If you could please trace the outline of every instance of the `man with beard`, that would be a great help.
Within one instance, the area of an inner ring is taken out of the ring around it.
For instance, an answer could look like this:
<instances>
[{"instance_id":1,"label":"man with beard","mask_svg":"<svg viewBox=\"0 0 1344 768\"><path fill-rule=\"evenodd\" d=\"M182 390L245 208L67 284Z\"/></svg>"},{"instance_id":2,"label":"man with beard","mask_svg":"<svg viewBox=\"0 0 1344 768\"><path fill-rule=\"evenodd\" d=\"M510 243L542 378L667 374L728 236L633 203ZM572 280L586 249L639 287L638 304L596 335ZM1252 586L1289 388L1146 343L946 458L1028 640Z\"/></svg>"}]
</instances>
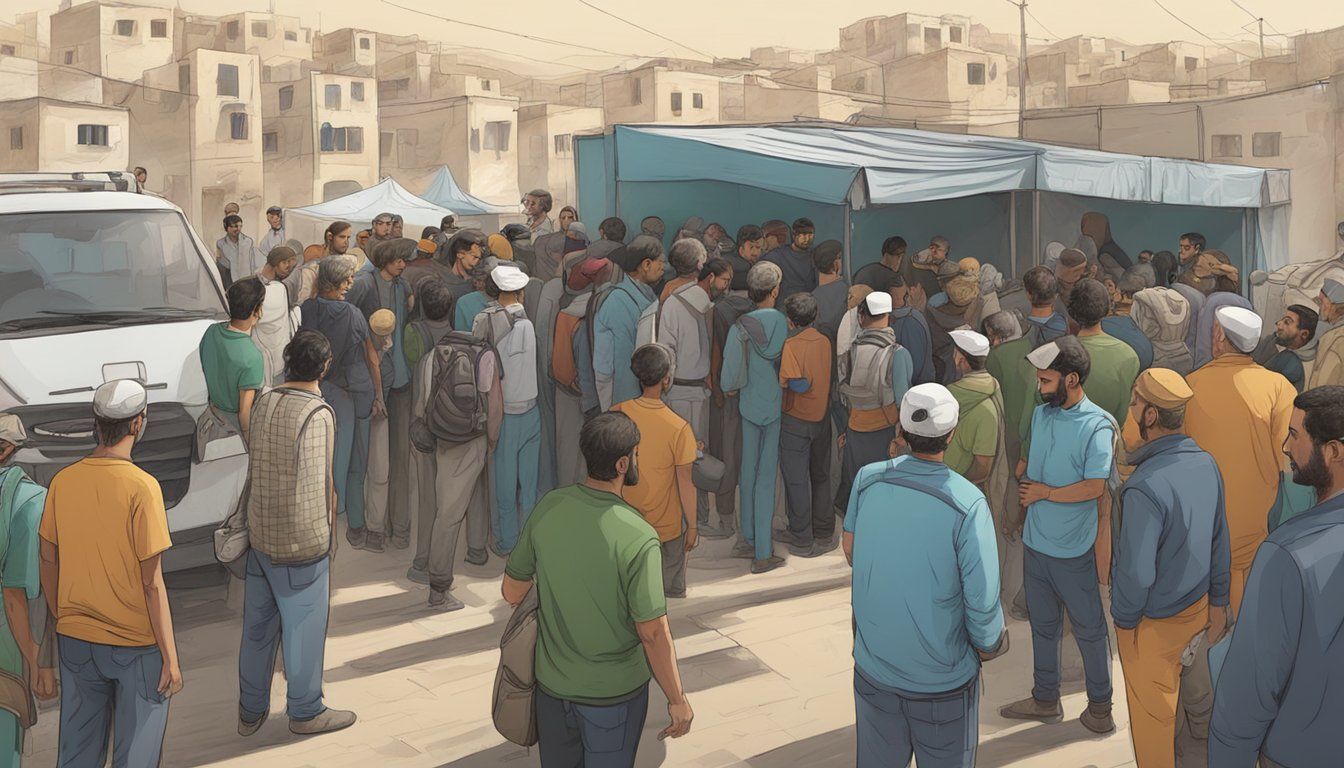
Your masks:
<instances>
[{"instance_id":1,"label":"man with beard","mask_svg":"<svg viewBox=\"0 0 1344 768\"><path fill-rule=\"evenodd\" d=\"M1261 766L1327 766L1339 762L1339 725L1344 722L1344 635L1338 631L1340 600L1337 587L1344 562L1337 555L1344 547L1344 411L1344 386L1326 386L1296 396L1283 452L1292 467L1294 482L1314 488L1318 506L1274 530L1256 554L1243 601L1241 615L1219 677L1209 744L1209 766L1252 768L1259 758Z\"/></svg>"},{"instance_id":2,"label":"man with beard","mask_svg":"<svg viewBox=\"0 0 1344 768\"><path fill-rule=\"evenodd\" d=\"M1288 306L1283 316L1276 324L1276 332L1262 341L1252 357L1255 361L1269 370L1282 374L1301 393L1305 388L1306 380L1304 362L1315 358L1317 347L1311 343L1316 337L1319 318L1317 312L1303 305Z\"/></svg>"},{"instance_id":3,"label":"man with beard","mask_svg":"<svg viewBox=\"0 0 1344 768\"><path fill-rule=\"evenodd\" d=\"M1313 389L1320 386L1344 384L1344 283L1328 277L1316 299L1319 310L1319 322L1325 325L1317 328L1316 358L1308 382L1308 388Z\"/></svg>"},{"instance_id":4,"label":"man with beard","mask_svg":"<svg viewBox=\"0 0 1344 768\"><path fill-rule=\"evenodd\" d=\"M1039 390L1045 403L1034 410L1031 427L1033 442L1018 466L1020 504L1028 509L1023 539L1025 584L1033 640L1035 684L1030 697L1000 709L1003 718L1058 723L1063 716L1060 700L1060 648L1063 632L1061 607L1068 613L1083 660L1088 704L1080 719L1085 728L1100 735L1113 731L1111 670L1107 628L1098 583L1109 572L1111 527L1099 504L1113 471L1117 425L1107 412L1089 400L1083 390L1092 366L1087 352L1078 339L1067 335L1034 350L1027 358L1037 370Z\"/></svg>"},{"instance_id":5,"label":"man with beard","mask_svg":"<svg viewBox=\"0 0 1344 768\"><path fill-rule=\"evenodd\" d=\"M818 279L812 256L812 245L815 235L815 227L811 219L801 218L792 223L792 241L789 245L780 247L766 254L762 260L779 265L784 277L781 287L781 302L796 293L810 292L817 287Z\"/></svg>"},{"instance_id":6,"label":"man with beard","mask_svg":"<svg viewBox=\"0 0 1344 768\"><path fill-rule=\"evenodd\" d=\"M734 275L731 290L740 296L747 297L747 275L752 267L761 259L766 243L766 238L760 227L753 225L745 225L738 230L736 241L737 249L735 253L729 255L728 259L733 269Z\"/></svg>"},{"instance_id":7,"label":"man with beard","mask_svg":"<svg viewBox=\"0 0 1344 768\"><path fill-rule=\"evenodd\" d=\"M1130 421L1137 425L1141 445L1129 454L1129 462L1137 467L1122 491L1111 608L1124 675L1136 761L1140 768L1174 767L1178 704L1194 704L1196 711L1185 713L1192 722L1206 716L1207 686L1193 681L1208 669L1182 665L1188 649L1216 643L1226 630L1230 574L1230 551L1224 511L1223 482L1214 459L1183 432L1186 405L1194 395L1181 376L1167 368L1147 370L1137 378L1129 405ZM1187 691L1187 676L1203 691Z\"/></svg>"},{"instance_id":8,"label":"man with beard","mask_svg":"<svg viewBox=\"0 0 1344 768\"><path fill-rule=\"evenodd\" d=\"M1287 435L1295 391L1285 378L1258 365L1249 356L1260 340L1261 320L1254 312L1238 307L1222 307L1216 313L1212 347L1214 359L1186 378L1195 396L1187 407L1186 432L1216 459L1225 484L1227 519L1232 551L1231 612L1235 620L1252 560L1267 534L1267 512L1274 504L1283 463L1280 451Z\"/></svg>"}]
</instances>

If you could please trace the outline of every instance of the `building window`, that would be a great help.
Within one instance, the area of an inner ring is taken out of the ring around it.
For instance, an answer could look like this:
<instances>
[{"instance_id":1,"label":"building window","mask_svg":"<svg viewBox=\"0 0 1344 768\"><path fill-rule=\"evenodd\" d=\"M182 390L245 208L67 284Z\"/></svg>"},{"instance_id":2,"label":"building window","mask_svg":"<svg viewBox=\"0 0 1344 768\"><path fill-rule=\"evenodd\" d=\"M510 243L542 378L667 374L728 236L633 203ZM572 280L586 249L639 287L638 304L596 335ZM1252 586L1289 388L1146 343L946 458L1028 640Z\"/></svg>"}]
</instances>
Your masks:
<instances>
[{"instance_id":1,"label":"building window","mask_svg":"<svg viewBox=\"0 0 1344 768\"><path fill-rule=\"evenodd\" d=\"M362 128L356 127L347 127L335 128L329 123L323 123L320 129L320 146L322 152L351 153L358 153L363 151Z\"/></svg>"},{"instance_id":2,"label":"building window","mask_svg":"<svg viewBox=\"0 0 1344 768\"><path fill-rule=\"evenodd\" d=\"M365 99L365 90L363 82L351 82L351 97L353 101L363 102Z\"/></svg>"},{"instance_id":3,"label":"building window","mask_svg":"<svg viewBox=\"0 0 1344 768\"><path fill-rule=\"evenodd\" d=\"M168 38L167 20L164 19L151 20L151 38Z\"/></svg>"},{"instance_id":4,"label":"building window","mask_svg":"<svg viewBox=\"0 0 1344 768\"><path fill-rule=\"evenodd\" d=\"M284 39L288 42L297 42L298 36L296 32L292 31L286 31L284 34Z\"/></svg>"},{"instance_id":5,"label":"building window","mask_svg":"<svg viewBox=\"0 0 1344 768\"><path fill-rule=\"evenodd\" d=\"M262 144L264 153L278 153L278 132L265 132L263 136Z\"/></svg>"},{"instance_id":6,"label":"building window","mask_svg":"<svg viewBox=\"0 0 1344 768\"><path fill-rule=\"evenodd\" d=\"M853 87L855 91L862 92L866 92L866 76L861 76L856 79Z\"/></svg>"},{"instance_id":7,"label":"building window","mask_svg":"<svg viewBox=\"0 0 1344 768\"><path fill-rule=\"evenodd\" d=\"M378 96L381 101L389 101L397 98L409 90L410 86L410 81L408 77L396 80L387 80L379 81L378 86Z\"/></svg>"},{"instance_id":8,"label":"building window","mask_svg":"<svg viewBox=\"0 0 1344 768\"><path fill-rule=\"evenodd\" d=\"M491 91L491 84L490 80L486 79L480 79L480 87L482 91L489 92Z\"/></svg>"},{"instance_id":9,"label":"building window","mask_svg":"<svg viewBox=\"0 0 1344 768\"><path fill-rule=\"evenodd\" d=\"M925 52L930 52L938 50L942 48L942 39L941 28L929 28L924 30L924 38Z\"/></svg>"},{"instance_id":10,"label":"building window","mask_svg":"<svg viewBox=\"0 0 1344 768\"><path fill-rule=\"evenodd\" d=\"M967 82L971 85L984 85L986 81L986 69L984 63L967 63Z\"/></svg>"},{"instance_id":11,"label":"building window","mask_svg":"<svg viewBox=\"0 0 1344 768\"><path fill-rule=\"evenodd\" d=\"M560 156L569 155L572 151L572 134L562 134L555 136L554 141L555 153Z\"/></svg>"},{"instance_id":12,"label":"building window","mask_svg":"<svg viewBox=\"0 0 1344 768\"><path fill-rule=\"evenodd\" d=\"M286 86L279 89L278 93L279 111L287 111L293 107L294 91L293 86Z\"/></svg>"},{"instance_id":13,"label":"building window","mask_svg":"<svg viewBox=\"0 0 1344 768\"><path fill-rule=\"evenodd\" d=\"M269 28L267 22L252 22L251 29L252 36L262 38L269 38Z\"/></svg>"},{"instance_id":14,"label":"building window","mask_svg":"<svg viewBox=\"0 0 1344 768\"><path fill-rule=\"evenodd\" d=\"M134 35L135 29L135 22L132 20L117 20L115 23L115 35L122 37L130 37Z\"/></svg>"},{"instance_id":15,"label":"building window","mask_svg":"<svg viewBox=\"0 0 1344 768\"><path fill-rule=\"evenodd\" d=\"M1242 143L1242 135L1215 135L1212 137L1213 143L1213 153L1216 158L1239 158L1243 156Z\"/></svg>"},{"instance_id":16,"label":"building window","mask_svg":"<svg viewBox=\"0 0 1344 768\"><path fill-rule=\"evenodd\" d=\"M181 64L178 73L179 79L179 92L185 94L191 93L191 72L189 64Z\"/></svg>"},{"instance_id":17,"label":"building window","mask_svg":"<svg viewBox=\"0 0 1344 768\"><path fill-rule=\"evenodd\" d=\"M370 38L366 37L360 37L359 40L359 48L362 50L371 50L371 42Z\"/></svg>"},{"instance_id":18,"label":"building window","mask_svg":"<svg viewBox=\"0 0 1344 768\"><path fill-rule=\"evenodd\" d=\"M305 29L304 31L305 43L311 43L311 29Z\"/></svg>"},{"instance_id":19,"label":"building window","mask_svg":"<svg viewBox=\"0 0 1344 768\"><path fill-rule=\"evenodd\" d=\"M382 160L389 161L392 157L395 144L395 134L390 132L380 133L380 156Z\"/></svg>"},{"instance_id":20,"label":"building window","mask_svg":"<svg viewBox=\"0 0 1344 768\"><path fill-rule=\"evenodd\" d=\"M232 140L248 140L248 117L246 113L240 112L235 112L230 114L230 135Z\"/></svg>"},{"instance_id":21,"label":"building window","mask_svg":"<svg viewBox=\"0 0 1344 768\"><path fill-rule=\"evenodd\" d=\"M330 85L325 85L325 104L328 109L333 109L337 110L341 109L341 104L342 90L339 84Z\"/></svg>"},{"instance_id":22,"label":"building window","mask_svg":"<svg viewBox=\"0 0 1344 768\"><path fill-rule=\"evenodd\" d=\"M263 65L262 72L262 81L268 83L272 81L273 73L273 68L269 65Z\"/></svg>"},{"instance_id":23,"label":"building window","mask_svg":"<svg viewBox=\"0 0 1344 768\"><path fill-rule=\"evenodd\" d=\"M235 40L239 37L239 21L229 21L226 25L226 37L230 40Z\"/></svg>"},{"instance_id":24,"label":"building window","mask_svg":"<svg viewBox=\"0 0 1344 768\"><path fill-rule=\"evenodd\" d=\"M11 150L23 150L23 129L20 125L19 127L12 127L10 133L10 138Z\"/></svg>"},{"instance_id":25,"label":"building window","mask_svg":"<svg viewBox=\"0 0 1344 768\"><path fill-rule=\"evenodd\" d=\"M239 71L237 65L219 64L217 71L217 95L222 96L239 97Z\"/></svg>"},{"instance_id":26,"label":"building window","mask_svg":"<svg viewBox=\"0 0 1344 768\"><path fill-rule=\"evenodd\" d=\"M1197 70L1199 65L1199 59L1192 57L1184 57L1184 67L1187 72L1193 72Z\"/></svg>"},{"instance_id":27,"label":"building window","mask_svg":"<svg viewBox=\"0 0 1344 768\"><path fill-rule=\"evenodd\" d=\"M16 55L16 50L15 46L6 44L4 45L0 45L0 55L11 56Z\"/></svg>"},{"instance_id":28,"label":"building window","mask_svg":"<svg viewBox=\"0 0 1344 768\"><path fill-rule=\"evenodd\" d=\"M963 30L959 27L951 27L949 30L949 42L959 44L963 42Z\"/></svg>"},{"instance_id":29,"label":"building window","mask_svg":"<svg viewBox=\"0 0 1344 768\"><path fill-rule=\"evenodd\" d=\"M511 123L507 121L492 121L485 124L483 144L483 149L499 152L508 152L510 147Z\"/></svg>"},{"instance_id":30,"label":"building window","mask_svg":"<svg viewBox=\"0 0 1344 768\"><path fill-rule=\"evenodd\" d=\"M73 65L76 61L76 52L72 49L64 52L64 65Z\"/></svg>"},{"instance_id":31,"label":"building window","mask_svg":"<svg viewBox=\"0 0 1344 768\"><path fill-rule=\"evenodd\" d=\"M1252 139L1253 157L1280 157L1281 132L1265 132L1263 133L1254 133Z\"/></svg>"},{"instance_id":32,"label":"building window","mask_svg":"<svg viewBox=\"0 0 1344 768\"><path fill-rule=\"evenodd\" d=\"M85 146L109 146L108 125L83 124L77 125L77 144Z\"/></svg>"},{"instance_id":33,"label":"building window","mask_svg":"<svg viewBox=\"0 0 1344 768\"><path fill-rule=\"evenodd\" d=\"M631 105L642 105L642 80L636 77L632 82Z\"/></svg>"},{"instance_id":34,"label":"building window","mask_svg":"<svg viewBox=\"0 0 1344 768\"><path fill-rule=\"evenodd\" d=\"M702 93L693 93L692 96L693 109L704 109L704 99Z\"/></svg>"},{"instance_id":35,"label":"building window","mask_svg":"<svg viewBox=\"0 0 1344 768\"><path fill-rule=\"evenodd\" d=\"M678 92L672 92L670 98L671 110L674 115L680 115L682 112L682 93Z\"/></svg>"}]
</instances>

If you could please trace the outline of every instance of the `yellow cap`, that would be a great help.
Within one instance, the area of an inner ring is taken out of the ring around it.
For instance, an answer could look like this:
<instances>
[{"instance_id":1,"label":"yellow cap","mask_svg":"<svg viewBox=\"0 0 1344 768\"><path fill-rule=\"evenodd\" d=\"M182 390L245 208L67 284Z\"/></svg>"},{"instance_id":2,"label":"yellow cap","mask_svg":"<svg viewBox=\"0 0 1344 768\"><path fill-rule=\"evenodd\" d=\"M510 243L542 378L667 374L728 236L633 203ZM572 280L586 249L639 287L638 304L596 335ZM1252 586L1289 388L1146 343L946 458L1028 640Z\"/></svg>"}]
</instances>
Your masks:
<instances>
[{"instance_id":1,"label":"yellow cap","mask_svg":"<svg viewBox=\"0 0 1344 768\"><path fill-rule=\"evenodd\" d=\"M1191 399L1194 394L1182 376L1173 370L1162 368L1150 368L1142 373L1136 380L1135 389L1140 398L1156 407L1166 409L1181 407Z\"/></svg>"}]
</instances>

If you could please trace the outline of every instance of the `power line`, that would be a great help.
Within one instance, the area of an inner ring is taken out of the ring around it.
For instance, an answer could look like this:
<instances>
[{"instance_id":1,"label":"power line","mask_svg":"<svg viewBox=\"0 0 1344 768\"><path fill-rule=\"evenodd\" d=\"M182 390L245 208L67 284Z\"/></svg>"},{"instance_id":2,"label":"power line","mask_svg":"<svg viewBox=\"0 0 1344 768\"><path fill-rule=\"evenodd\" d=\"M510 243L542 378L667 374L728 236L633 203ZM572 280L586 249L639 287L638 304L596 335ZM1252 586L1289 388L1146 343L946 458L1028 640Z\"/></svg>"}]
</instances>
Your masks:
<instances>
[{"instance_id":1,"label":"power line","mask_svg":"<svg viewBox=\"0 0 1344 768\"><path fill-rule=\"evenodd\" d=\"M1215 45L1231 52L1236 53L1236 51L1221 44L1192 25L1170 10L1158 0L1152 0L1157 6L1173 18L1197 34Z\"/></svg>"},{"instance_id":2,"label":"power line","mask_svg":"<svg viewBox=\"0 0 1344 768\"><path fill-rule=\"evenodd\" d=\"M639 54L623 53L581 44L573 43L536 36L464 21L430 13L386 0L380 0L383 4L388 5L423 16L451 23L543 43L586 50L606 55L624 58L647 58Z\"/></svg>"},{"instance_id":3,"label":"power line","mask_svg":"<svg viewBox=\"0 0 1344 768\"><path fill-rule=\"evenodd\" d=\"M1063 40L1064 38L1058 35L1045 26L1028 8L1026 11L1027 16L1031 18L1039 27L1049 35L1050 35L1057 40Z\"/></svg>"},{"instance_id":4,"label":"power line","mask_svg":"<svg viewBox=\"0 0 1344 768\"><path fill-rule=\"evenodd\" d=\"M673 39L662 34L633 22L618 15L595 5L587 0L578 0L579 3L630 26L697 54L713 61L716 57Z\"/></svg>"}]
</instances>

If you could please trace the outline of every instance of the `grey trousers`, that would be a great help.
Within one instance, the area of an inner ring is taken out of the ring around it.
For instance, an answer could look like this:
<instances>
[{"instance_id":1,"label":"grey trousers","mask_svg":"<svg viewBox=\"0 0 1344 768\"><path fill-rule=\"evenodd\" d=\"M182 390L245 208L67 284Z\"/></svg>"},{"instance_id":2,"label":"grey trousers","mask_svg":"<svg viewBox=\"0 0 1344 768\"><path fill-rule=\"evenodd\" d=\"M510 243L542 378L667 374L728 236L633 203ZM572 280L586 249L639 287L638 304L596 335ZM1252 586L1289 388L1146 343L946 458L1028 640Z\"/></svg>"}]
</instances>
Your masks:
<instances>
[{"instance_id":1,"label":"grey trousers","mask_svg":"<svg viewBox=\"0 0 1344 768\"><path fill-rule=\"evenodd\" d=\"M670 597L684 597L686 593L686 558L687 554L685 550L686 536L684 531L680 536L673 540L661 543L662 557L662 568L665 596Z\"/></svg>"},{"instance_id":2,"label":"grey trousers","mask_svg":"<svg viewBox=\"0 0 1344 768\"><path fill-rule=\"evenodd\" d=\"M697 441L708 443L709 437L709 412L710 392L707 387L675 385L668 391L665 399L670 409L690 425ZM700 525L709 521L709 494L705 491L697 489L697 520Z\"/></svg>"},{"instance_id":3,"label":"grey trousers","mask_svg":"<svg viewBox=\"0 0 1344 768\"><path fill-rule=\"evenodd\" d=\"M387 399L389 432L388 513L390 533L394 538L409 539L411 530L410 478L409 473L411 446L409 432L413 401L412 386L408 384L402 388L391 390ZM370 528L376 533L382 531Z\"/></svg>"},{"instance_id":4,"label":"grey trousers","mask_svg":"<svg viewBox=\"0 0 1344 768\"><path fill-rule=\"evenodd\" d=\"M720 407L711 401L710 453L720 459L725 467L723 482L720 492L716 494L716 509L720 517L732 518L736 516L737 502L736 496L741 472L742 426L737 396L725 396L724 405Z\"/></svg>"},{"instance_id":5,"label":"grey trousers","mask_svg":"<svg viewBox=\"0 0 1344 768\"><path fill-rule=\"evenodd\" d=\"M494 507L494 462L487 450L483 469L477 477L474 489L470 490L471 496L467 511L467 540L469 552L486 553L491 530L491 513Z\"/></svg>"},{"instance_id":6,"label":"grey trousers","mask_svg":"<svg viewBox=\"0 0 1344 768\"><path fill-rule=\"evenodd\" d=\"M421 488L416 554L412 567L429 572L432 589L445 592L452 584L459 537L473 496L472 492L484 475L487 439L483 436L467 443L456 445L440 445L433 455L417 452L419 458L418 475L422 483L428 481L432 489L428 494Z\"/></svg>"},{"instance_id":7,"label":"grey trousers","mask_svg":"<svg viewBox=\"0 0 1344 768\"><path fill-rule=\"evenodd\" d=\"M1208 644L1205 638L1196 649L1194 664L1182 669L1176 714L1176 728L1175 751L1177 768L1203 768L1208 765L1208 741L1210 720L1213 707L1214 691L1208 659Z\"/></svg>"},{"instance_id":8,"label":"grey trousers","mask_svg":"<svg viewBox=\"0 0 1344 768\"><path fill-rule=\"evenodd\" d=\"M579 449L579 437L584 421L584 415L581 398L561 389L557 388L555 392L555 453L557 462L556 487L565 487L582 482L586 476L586 469L582 455Z\"/></svg>"},{"instance_id":9,"label":"grey trousers","mask_svg":"<svg viewBox=\"0 0 1344 768\"><path fill-rule=\"evenodd\" d=\"M788 529L793 533L817 540L830 538L835 533L835 510L831 499L830 472L832 448L830 419L814 423L806 422L785 414L782 418L780 456L780 471L783 478L787 508Z\"/></svg>"}]
</instances>

